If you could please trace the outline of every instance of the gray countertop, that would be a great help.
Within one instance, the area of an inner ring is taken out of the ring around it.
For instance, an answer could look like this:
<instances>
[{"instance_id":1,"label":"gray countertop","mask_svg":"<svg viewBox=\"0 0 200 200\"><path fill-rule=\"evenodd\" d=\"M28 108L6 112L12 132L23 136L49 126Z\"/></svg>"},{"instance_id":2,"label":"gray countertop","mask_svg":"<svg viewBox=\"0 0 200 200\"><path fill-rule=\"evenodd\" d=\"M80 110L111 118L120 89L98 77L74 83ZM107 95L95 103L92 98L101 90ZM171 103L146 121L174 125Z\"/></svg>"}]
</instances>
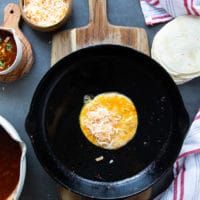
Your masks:
<instances>
[{"instance_id":1,"label":"gray countertop","mask_svg":"<svg viewBox=\"0 0 200 200\"><path fill-rule=\"evenodd\" d=\"M36 157L24 126L25 119L28 112L32 97L33 94L40 80L50 67L51 41L53 33L43 33L32 30L22 19L20 26L24 34L29 40L33 48L35 61L30 72L22 79L11 83L0 83L0 115L4 116L7 120L11 122L27 145L28 150L27 153L27 173L24 188L21 195L20 200L55 200L59 199L57 189L57 185L45 171L41 166ZM118 25L136 27L142 27L146 29L148 36L150 47L155 33L164 25L162 24L150 27L146 27L140 6L139 0L108 0L107 3L108 18L111 24ZM186 108L190 116L190 120L192 120L198 109L200 104L200 78L197 78L189 82L180 86L179 87L181 94L185 103ZM86 25L88 22L88 0L73 0L73 10L72 15L68 22L59 31L69 28L80 27ZM3 24L3 9L9 2L18 3L18 0L5 0L0 2L0 23Z\"/></svg>"}]
</instances>

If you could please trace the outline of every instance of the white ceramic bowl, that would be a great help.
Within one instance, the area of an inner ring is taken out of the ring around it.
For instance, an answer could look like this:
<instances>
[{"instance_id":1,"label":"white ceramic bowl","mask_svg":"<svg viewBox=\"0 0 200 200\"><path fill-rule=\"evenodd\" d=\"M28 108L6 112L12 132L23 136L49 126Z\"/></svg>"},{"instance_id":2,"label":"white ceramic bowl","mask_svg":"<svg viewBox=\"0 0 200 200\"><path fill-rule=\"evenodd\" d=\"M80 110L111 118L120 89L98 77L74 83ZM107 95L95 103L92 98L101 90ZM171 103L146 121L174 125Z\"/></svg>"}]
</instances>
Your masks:
<instances>
[{"instance_id":1,"label":"white ceramic bowl","mask_svg":"<svg viewBox=\"0 0 200 200\"><path fill-rule=\"evenodd\" d=\"M0 71L0 75L4 75L9 73L13 71L19 64L22 58L22 55L23 51L21 42L19 38L16 33L14 28L0 27L0 31L7 31L11 33L12 34L16 44L17 48L17 52L16 57L12 65L6 69L2 71Z\"/></svg>"},{"instance_id":2,"label":"white ceramic bowl","mask_svg":"<svg viewBox=\"0 0 200 200\"><path fill-rule=\"evenodd\" d=\"M22 151L21 155L20 164L20 174L19 178L18 183L15 188L14 190L7 199L8 200L18 200L19 197L23 188L26 172L26 146L24 142L21 139L19 135L15 129L5 118L0 115L0 126L2 126L4 130L8 133L10 137L20 145Z\"/></svg>"}]
</instances>

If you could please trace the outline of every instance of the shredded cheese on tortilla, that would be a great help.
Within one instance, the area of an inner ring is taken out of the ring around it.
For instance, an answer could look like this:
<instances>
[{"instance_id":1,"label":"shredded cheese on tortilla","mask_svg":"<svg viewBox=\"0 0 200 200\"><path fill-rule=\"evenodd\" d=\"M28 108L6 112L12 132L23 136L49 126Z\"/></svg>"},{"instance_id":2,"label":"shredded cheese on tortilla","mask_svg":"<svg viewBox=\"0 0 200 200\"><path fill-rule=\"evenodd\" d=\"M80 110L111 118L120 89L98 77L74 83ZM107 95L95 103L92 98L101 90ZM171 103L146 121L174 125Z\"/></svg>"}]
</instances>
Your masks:
<instances>
[{"instance_id":1,"label":"shredded cheese on tortilla","mask_svg":"<svg viewBox=\"0 0 200 200\"><path fill-rule=\"evenodd\" d=\"M23 10L26 16L34 23L41 26L50 26L59 22L65 15L67 11L68 7L67 1L65 0L24 0L24 5Z\"/></svg>"},{"instance_id":2,"label":"shredded cheese on tortilla","mask_svg":"<svg viewBox=\"0 0 200 200\"><path fill-rule=\"evenodd\" d=\"M114 92L112 93L106 93L98 95L93 99L88 101L84 106L81 111L80 116L80 123L81 129L88 140L94 144L98 146L102 147L106 149L116 149L124 145L133 138L134 134L135 134L138 122L136 109L133 103L128 98L123 95Z\"/></svg>"},{"instance_id":3,"label":"shredded cheese on tortilla","mask_svg":"<svg viewBox=\"0 0 200 200\"><path fill-rule=\"evenodd\" d=\"M105 108L101 107L97 107L96 110L87 112L87 117L84 119L83 124L88 128L90 132L96 139L98 143L102 145L104 144L109 145L112 141L113 136L118 133L118 128L116 128L116 124L117 125L120 118L120 115L119 118L115 117L113 113L109 111Z\"/></svg>"}]
</instances>

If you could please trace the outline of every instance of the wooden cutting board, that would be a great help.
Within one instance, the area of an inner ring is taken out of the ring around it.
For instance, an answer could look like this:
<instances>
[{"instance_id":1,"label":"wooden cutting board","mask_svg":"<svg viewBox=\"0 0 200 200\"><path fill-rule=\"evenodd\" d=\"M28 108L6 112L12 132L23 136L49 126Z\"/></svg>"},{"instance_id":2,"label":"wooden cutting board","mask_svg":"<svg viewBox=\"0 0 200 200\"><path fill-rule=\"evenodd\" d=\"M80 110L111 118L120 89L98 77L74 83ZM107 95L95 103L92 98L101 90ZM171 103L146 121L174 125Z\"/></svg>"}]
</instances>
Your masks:
<instances>
[{"instance_id":1,"label":"wooden cutting board","mask_svg":"<svg viewBox=\"0 0 200 200\"><path fill-rule=\"evenodd\" d=\"M69 29L58 33L54 35L52 40L51 61L51 67L59 60L72 52L84 47L97 44L117 44L127 46L138 50L148 55L149 55L149 48L147 35L145 30L142 28L115 26L109 23L107 19L106 0L89 0L89 23L87 26L79 28ZM88 200L88 198L79 196L59 186L59 191L61 200ZM149 193L146 195L149 196Z\"/></svg>"},{"instance_id":2,"label":"wooden cutting board","mask_svg":"<svg viewBox=\"0 0 200 200\"><path fill-rule=\"evenodd\" d=\"M106 0L89 0L89 24L84 27L71 29L58 33L53 36L52 42L51 61L51 65L55 64L59 60L68 54L76 50L90 45L99 44L118 44L128 46L136 49L148 55L149 55L149 48L147 35L144 29L142 28L115 26L109 23L107 19L106 4Z\"/></svg>"},{"instance_id":3,"label":"wooden cutting board","mask_svg":"<svg viewBox=\"0 0 200 200\"><path fill-rule=\"evenodd\" d=\"M17 80L25 76L30 70L34 61L33 53L31 45L29 41L23 33L19 27L19 25L21 17L21 13L20 8L17 4L11 3L9 3L4 9L4 21L2 25L0 26L5 27L13 28L14 29L22 44L22 58L18 66L11 72L9 74L3 75L0 76L0 81L5 82L9 82Z\"/></svg>"}]
</instances>

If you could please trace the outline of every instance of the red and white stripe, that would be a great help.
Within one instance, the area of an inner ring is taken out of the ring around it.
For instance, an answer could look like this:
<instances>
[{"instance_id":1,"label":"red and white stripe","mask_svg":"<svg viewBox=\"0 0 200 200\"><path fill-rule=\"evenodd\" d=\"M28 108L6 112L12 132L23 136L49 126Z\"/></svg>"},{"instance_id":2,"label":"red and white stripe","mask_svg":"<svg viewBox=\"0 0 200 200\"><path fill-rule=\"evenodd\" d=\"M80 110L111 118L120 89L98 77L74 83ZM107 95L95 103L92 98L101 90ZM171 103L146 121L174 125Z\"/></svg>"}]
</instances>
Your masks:
<instances>
[{"instance_id":1,"label":"red and white stripe","mask_svg":"<svg viewBox=\"0 0 200 200\"><path fill-rule=\"evenodd\" d=\"M183 15L191 15L200 16L200 0L140 0L141 7L144 15L145 21L147 25L151 25L168 21L174 18L175 17Z\"/></svg>"},{"instance_id":2,"label":"red and white stripe","mask_svg":"<svg viewBox=\"0 0 200 200\"><path fill-rule=\"evenodd\" d=\"M174 179L172 183L167 190L160 195L154 200L200 200L200 195L199 191L200 185L200 110L199 110L189 130L185 139L180 153L175 163L174 164Z\"/></svg>"}]
</instances>

